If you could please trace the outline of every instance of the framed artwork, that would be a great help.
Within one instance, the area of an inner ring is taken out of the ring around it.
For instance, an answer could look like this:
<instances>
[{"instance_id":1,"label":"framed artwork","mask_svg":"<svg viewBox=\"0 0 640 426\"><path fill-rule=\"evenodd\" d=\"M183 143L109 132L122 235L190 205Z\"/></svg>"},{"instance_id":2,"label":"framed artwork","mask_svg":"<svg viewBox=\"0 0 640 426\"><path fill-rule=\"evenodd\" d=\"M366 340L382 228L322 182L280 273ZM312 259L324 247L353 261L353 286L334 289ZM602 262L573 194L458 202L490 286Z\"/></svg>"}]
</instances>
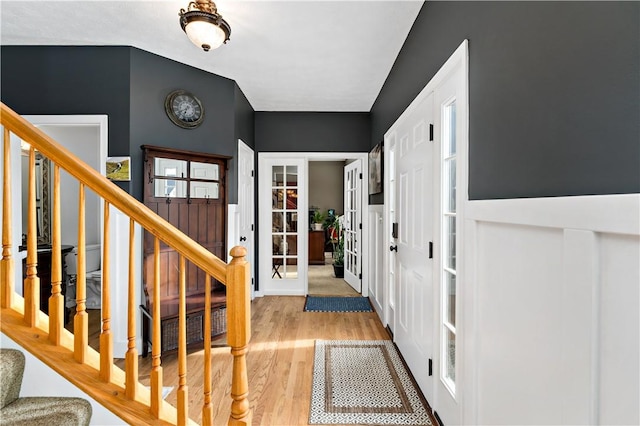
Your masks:
<instances>
[{"instance_id":1,"label":"framed artwork","mask_svg":"<svg viewBox=\"0 0 640 426\"><path fill-rule=\"evenodd\" d=\"M383 172L382 168L383 162L382 163L383 151L383 144L384 143L380 142L370 151L369 156L369 194L377 194L382 192L382 180Z\"/></svg>"},{"instance_id":2,"label":"framed artwork","mask_svg":"<svg viewBox=\"0 0 640 426\"><path fill-rule=\"evenodd\" d=\"M124 157L108 157L106 161L106 177L111 180L116 181L131 181L130 160L130 156Z\"/></svg>"}]
</instances>

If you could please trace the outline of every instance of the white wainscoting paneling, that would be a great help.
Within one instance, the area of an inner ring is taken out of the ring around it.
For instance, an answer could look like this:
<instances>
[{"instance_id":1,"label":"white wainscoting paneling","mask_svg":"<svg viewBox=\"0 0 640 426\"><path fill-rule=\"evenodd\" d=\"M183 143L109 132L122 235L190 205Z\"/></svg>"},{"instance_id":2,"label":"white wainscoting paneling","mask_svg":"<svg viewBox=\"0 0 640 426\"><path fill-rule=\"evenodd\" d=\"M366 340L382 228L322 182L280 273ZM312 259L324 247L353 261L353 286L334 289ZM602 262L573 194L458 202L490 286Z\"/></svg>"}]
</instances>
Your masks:
<instances>
[{"instance_id":1,"label":"white wainscoting paneling","mask_svg":"<svg viewBox=\"0 0 640 426\"><path fill-rule=\"evenodd\" d=\"M640 376L640 194L621 195L470 201L465 206L467 281L460 286L461 307L465 313L460 394L464 424L639 424Z\"/></svg>"},{"instance_id":2,"label":"white wainscoting paneling","mask_svg":"<svg viewBox=\"0 0 640 426\"><path fill-rule=\"evenodd\" d=\"M230 255L230 252L233 247L239 245L240 232L239 231L239 212L237 204L229 204L227 214L227 247L226 260L223 258L222 260L228 263L233 259Z\"/></svg>"},{"instance_id":3,"label":"white wainscoting paneling","mask_svg":"<svg viewBox=\"0 0 640 426\"><path fill-rule=\"evenodd\" d=\"M369 218L368 222L369 242L369 297L378 315L385 326L387 325L386 317L384 309L385 305L387 289L385 283L383 268L385 251L384 250L383 223L383 205L370 205L368 211Z\"/></svg>"}]
</instances>

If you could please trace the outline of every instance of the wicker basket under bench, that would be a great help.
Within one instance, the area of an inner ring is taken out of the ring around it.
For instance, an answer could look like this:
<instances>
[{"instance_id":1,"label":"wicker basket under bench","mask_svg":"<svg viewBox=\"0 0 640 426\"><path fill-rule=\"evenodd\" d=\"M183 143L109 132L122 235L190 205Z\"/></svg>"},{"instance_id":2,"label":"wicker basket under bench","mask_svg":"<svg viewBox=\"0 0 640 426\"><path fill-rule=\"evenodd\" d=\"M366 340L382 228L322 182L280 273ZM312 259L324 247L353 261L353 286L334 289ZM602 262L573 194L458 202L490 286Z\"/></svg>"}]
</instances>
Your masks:
<instances>
[{"instance_id":1,"label":"wicker basket under bench","mask_svg":"<svg viewBox=\"0 0 640 426\"><path fill-rule=\"evenodd\" d=\"M178 299L163 299L161 303L161 354L178 349L178 342L179 310ZM187 306L186 337L188 346L202 348L201 344L204 340L204 295L192 295L187 298ZM226 333L226 297L224 291L213 291L211 299L211 338ZM142 356L146 357L152 344L152 305L147 297L147 304L140 306L142 312L143 338L143 347Z\"/></svg>"}]
</instances>

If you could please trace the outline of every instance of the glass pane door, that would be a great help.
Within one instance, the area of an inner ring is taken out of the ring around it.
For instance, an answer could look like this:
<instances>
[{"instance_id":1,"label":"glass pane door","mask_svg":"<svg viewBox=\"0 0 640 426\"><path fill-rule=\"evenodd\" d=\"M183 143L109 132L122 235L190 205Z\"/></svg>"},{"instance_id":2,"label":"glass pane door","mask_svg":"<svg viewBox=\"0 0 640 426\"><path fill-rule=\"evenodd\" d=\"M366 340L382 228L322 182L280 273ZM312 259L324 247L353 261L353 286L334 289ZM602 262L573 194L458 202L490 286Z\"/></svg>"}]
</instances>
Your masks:
<instances>
[{"instance_id":1,"label":"glass pane door","mask_svg":"<svg viewBox=\"0 0 640 426\"><path fill-rule=\"evenodd\" d=\"M298 279L298 248L299 244L298 219L299 215L298 196L299 181L298 177L299 169L297 165L275 165L271 167L272 182L271 186L272 194L271 220L272 224L272 279L277 280Z\"/></svg>"}]
</instances>

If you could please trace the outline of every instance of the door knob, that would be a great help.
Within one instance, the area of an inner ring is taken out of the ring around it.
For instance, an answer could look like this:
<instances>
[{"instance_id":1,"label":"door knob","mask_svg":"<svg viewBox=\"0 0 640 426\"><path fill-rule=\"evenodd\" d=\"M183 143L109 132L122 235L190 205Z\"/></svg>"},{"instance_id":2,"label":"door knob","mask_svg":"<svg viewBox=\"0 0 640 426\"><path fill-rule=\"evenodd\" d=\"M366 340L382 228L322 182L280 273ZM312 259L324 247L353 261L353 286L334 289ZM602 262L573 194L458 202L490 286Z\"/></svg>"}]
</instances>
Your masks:
<instances>
[{"instance_id":1,"label":"door knob","mask_svg":"<svg viewBox=\"0 0 640 426\"><path fill-rule=\"evenodd\" d=\"M393 245L389 247L390 251L396 251L397 253L397 246L398 245L394 246Z\"/></svg>"},{"instance_id":2,"label":"door knob","mask_svg":"<svg viewBox=\"0 0 640 426\"><path fill-rule=\"evenodd\" d=\"M247 237L243 236L241 236L240 239L240 241L246 241Z\"/></svg>"}]
</instances>

